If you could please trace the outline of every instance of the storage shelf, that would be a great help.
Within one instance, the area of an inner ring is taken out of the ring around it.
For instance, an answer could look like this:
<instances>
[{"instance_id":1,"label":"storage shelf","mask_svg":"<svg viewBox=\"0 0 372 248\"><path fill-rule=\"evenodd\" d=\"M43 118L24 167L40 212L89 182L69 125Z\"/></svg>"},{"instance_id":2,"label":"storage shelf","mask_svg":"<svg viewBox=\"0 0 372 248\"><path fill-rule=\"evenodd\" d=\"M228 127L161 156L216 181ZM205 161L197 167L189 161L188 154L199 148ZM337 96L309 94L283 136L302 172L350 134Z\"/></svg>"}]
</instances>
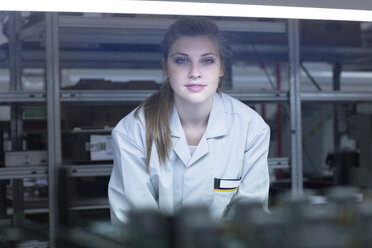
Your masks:
<instances>
[{"instance_id":1,"label":"storage shelf","mask_svg":"<svg viewBox=\"0 0 372 248\"><path fill-rule=\"evenodd\" d=\"M62 68L117 68L130 67L129 63L134 62L138 63L149 64L151 68L160 68L160 62L161 54L158 50L154 50L145 52L121 51L123 52L90 49L92 50L78 49L82 46L76 45L76 51L60 49L60 62ZM370 59L372 56L372 49L368 48L354 47L339 47L331 48L322 46L314 47L305 46L301 47L302 62L320 61L332 63L336 60L340 61L344 61L345 70L350 70L367 69L371 67L372 63ZM236 55L236 59L257 64L256 50L261 59L272 61L288 61L288 47L280 44L274 45L246 45L232 44L231 46ZM24 50L22 54L23 65L32 68L40 68L45 66L45 51L37 49L35 50ZM87 35L80 34L79 42L87 43L98 42L98 44L108 44L113 39L108 35L101 35L97 37L91 37ZM126 37L127 40L120 40L120 44L138 44L138 39L151 43L158 44L162 41L149 41L147 37L138 38L137 36L134 41L131 35L120 35ZM0 67L8 67L6 52L0 51ZM62 45L71 43L72 42L63 40L66 35L61 34L61 39ZM365 58L363 63L352 62L358 58ZM107 39L102 41L96 40L103 36Z\"/></svg>"},{"instance_id":2,"label":"storage shelf","mask_svg":"<svg viewBox=\"0 0 372 248\"><path fill-rule=\"evenodd\" d=\"M22 50L22 64L26 67L34 68L46 65L48 103L44 91L38 95L34 95L24 92L11 93L5 92L0 94L0 103L10 103L47 102L52 110L47 113L48 125L48 150L53 151L59 156L61 151L58 141L61 131L56 122L60 121L60 103L119 103L140 102L155 91L74 91L61 90L59 95L50 90L59 85L59 69L64 68L123 68L131 62L138 68L159 68L160 53L154 47L159 44L166 29L176 19L168 18L142 18L140 14L134 18L67 16L47 13L46 19L22 30L20 34L20 39L26 42L34 42L38 43L35 50ZM236 32L231 35L238 35L243 32L266 33L274 34L280 41L269 38L270 44L263 44L259 41L254 47L244 37L244 44L231 44L238 60L257 64L257 53L263 61L288 62L291 93L291 103L288 92L252 92L226 91L226 93L244 102L289 103L290 108L291 128L291 161L287 158L269 158L269 169L292 169L292 190L302 190L302 173L301 124L301 101L318 102L372 101L372 94L364 92L355 93L335 92L306 92L300 93L299 80L300 71L299 67L300 53L302 61L319 61L333 63L338 60L344 66L357 66L355 58L369 59L372 55L372 49L360 48L300 47L298 33L299 29L297 20L290 20L286 22L255 22L250 19L241 21L231 21L228 19L216 22L223 32ZM57 174L55 170L60 163L60 156L49 157L49 175L47 167L25 168L8 168L0 169L0 179L19 178L49 176L49 205L51 207L49 225L52 240L56 235L56 218L54 211L57 203L56 190L53 184ZM110 176L113 164L92 165L63 165L67 170L67 174L72 177L97 176ZM101 44L105 46L133 45L151 45L147 53L141 53L133 54L131 49L119 52L100 47ZM8 55L0 51L1 67L7 64ZM106 202L102 205L93 203L92 208L99 206L108 207ZM15 61L16 56L10 56L11 60ZM367 61L362 66L372 63ZM15 34L12 39L17 41ZM142 64L144 59L148 64Z\"/></svg>"},{"instance_id":3,"label":"storage shelf","mask_svg":"<svg viewBox=\"0 0 372 248\"><path fill-rule=\"evenodd\" d=\"M65 91L61 91L61 101L66 102L134 102L142 101L149 96L156 91L144 90L121 90L111 91L107 90L103 91L86 90L74 91ZM307 102L311 101L314 102L329 102L360 101L372 101L372 92L301 92L301 100ZM226 90L225 93L241 101L248 102L289 102L288 92L284 91L273 91L251 92L246 92L230 90Z\"/></svg>"},{"instance_id":4,"label":"storage shelf","mask_svg":"<svg viewBox=\"0 0 372 248\"><path fill-rule=\"evenodd\" d=\"M64 168L66 168L69 176L74 177L95 176L110 176L112 170L113 164L102 164L98 165L65 165ZM268 161L269 169L289 169L289 159L287 158L269 158Z\"/></svg>"},{"instance_id":5,"label":"storage shelf","mask_svg":"<svg viewBox=\"0 0 372 248\"><path fill-rule=\"evenodd\" d=\"M107 90L103 91L91 90L69 91L65 90L61 92L61 101L64 102L130 102L138 102L142 101L147 97L156 91L150 90L119 90L111 91ZM268 92L252 92L230 91L224 91L225 93L242 101L249 102L282 102L288 101L287 92L278 91Z\"/></svg>"},{"instance_id":6,"label":"storage shelf","mask_svg":"<svg viewBox=\"0 0 372 248\"><path fill-rule=\"evenodd\" d=\"M15 179L30 178L47 177L48 175L48 170L47 166L42 166L38 167L16 167L0 168L0 179Z\"/></svg>"},{"instance_id":7,"label":"storage shelf","mask_svg":"<svg viewBox=\"0 0 372 248\"><path fill-rule=\"evenodd\" d=\"M63 166L67 171L67 175L73 177L97 176L107 176L111 175L113 164L102 164L96 165L91 164L87 165L67 165Z\"/></svg>"},{"instance_id":8,"label":"storage shelf","mask_svg":"<svg viewBox=\"0 0 372 248\"><path fill-rule=\"evenodd\" d=\"M166 30L177 18L152 18L140 17L132 18L126 17L122 18L114 17L95 17L73 16L65 16L61 15L59 18L59 27L68 27L75 28L79 27L88 28L104 28L108 33L112 28L115 33L119 29L145 29ZM253 21L219 20L215 20L215 23L220 27L221 31L236 32L248 32L271 33L286 33L286 22Z\"/></svg>"},{"instance_id":9,"label":"storage shelf","mask_svg":"<svg viewBox=\"0 0 372 248\"><path fill-rule=\"evenodd\" d=\"M102 176L110 176L112 170L113 164L90 164L86 165L64 165L63 167L67 170L67 174L72 177ZM44 166L45 167L20 167L0 168L0 179L14 179L29 178L46 177L48 173L48 168ZM268 162L269 166L269 169L278 169L280 168L285 169L289 169L289 158L269 158Z\"/></svg>"},{"instance_id":10,"label":"storage shelf","mask_svg":"<svg viewBox=\"0 0 372 248\"><path fill-rule=\"evenodd\" d=\"M90 43L94 42L113 43L123 43L136 41L137 44L159 44L167 29L177 18L161 18L137 17L133 18L129 17L95 17L59 15L59 28L61 32L61 42L86 42ZM286 31L286 22L254 21L246 21L228 20L224 20L216 20L215 22L220 28L221 32L244 32L267 33L279 33L284 34ZM20 38L24 41L40 41L44 39L45 22L44 20L23 29ZM139 39L137 34L136 40L128 35L138 33L140 29L143 37L143 34L147 39ZM143 29L147 31L144 35Z\"/></svg>"},{"instance_id":11,"label":"storage shelf","mask_svg":"<svg viewBox=\"0 0 372 248\"><path fill-rule=\"evenodd\" d=\"M46 100L46 94L45 92L27 91L1 91L0 94L0 103L32 103L45 102Z\"/></svg>"}]
</instances>

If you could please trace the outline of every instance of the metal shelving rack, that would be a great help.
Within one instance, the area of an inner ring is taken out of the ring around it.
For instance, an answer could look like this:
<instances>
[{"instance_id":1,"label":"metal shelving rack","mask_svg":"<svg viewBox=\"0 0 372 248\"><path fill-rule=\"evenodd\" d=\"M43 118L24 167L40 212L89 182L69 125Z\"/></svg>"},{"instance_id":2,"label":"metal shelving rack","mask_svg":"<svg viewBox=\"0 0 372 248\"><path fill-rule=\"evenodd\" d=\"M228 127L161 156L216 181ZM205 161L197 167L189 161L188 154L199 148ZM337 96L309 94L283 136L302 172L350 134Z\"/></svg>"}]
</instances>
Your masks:
<instances>
[{"instance_id":1,"label":"metal shelving rack","mask_svg":"<svg viewBox=\"0 0 372 248\"><path fill-rule=\"evenodd\" d=\"M46 13L44 20L21 31L17 26L12 27L15 33L9 43L20 44L23 40L40 41L45 41L45 53L34 54L30 52L24 52L26 60L32 58L40 61L31 66L41 66L45 59L47 92L23 92L16 88L9 92L0 92L0 104L14 104L16 110L17 104L32 103L45 103L47 107L48 137L48 167L22 168L8 168L0 169L0 179L11 179L46 176L49 180L49 208L56 210L58 206L56 197L57 193L58 169L63 166L67 169L69 175L74 177L89 176L101 176L110 174L112 166L107 164L99 165L79 166L62 165L61 148L60 104L64 102L106 102L141 101L153 92L151 91L72 91L60 90L59 67L77 66L81 56L69 53L63 54L59 52L59 43L78 39L87 41L94 39L103 42L109 41L105 34L110 33L110 42L120 43L130 40L124 34L128 32L133 34L138 29L146 26L153 30L150 34L152 38L136 39L138 41L159 43L165 29L173 20L157 20L144 18L135 21L131 18L119 18L113 17L97 18L77 16L60 16L56 13ZM268 53L278 51L282 54L288 53L289 69L289 80L290 88L288 92L279 91L267 92L242 92L226 91L232 96L247 102L285 102L290 104L291 157L269 159L270 168L291 168L292 174L292 193L301 195L303 190L302 163L301 103L305 101L310 102L372 101L372 93L360 92L349 93L339 92L300 92L300 54L309 52L314 54L328 52L340 55L343 50L324 51L320 48L314 50L307 48L301 49L299 39L299 20L290 20L286 23L256 22L235 22L231 24L219 23L222 30L235 27L234 31L288 33L288 47L279 47L274 51L267 47ZM10 58L9 65L11 72L11 85L19 85L21 72L18 68L22 68L20 64L21 59L19 47L10 47ZM57 234L58 218L55 211L49 211L49 239L52 247ZM110 64L108 60L122 62L114 53L106 53L100 58ZM371 51L352 50L353 55L371 53ZM18 127L20 119L14 118L12 126ZM143 59L140 54L136 53L137 59ZM20 129L15 129L15 134L20 133ZM94 29L94 35L87 30ZM20 21L15 17L14 24ZM98 66L91 62L90 66ZM82 56L90 57L89 53ZM146 58L151 60L151 55ZM129 60L135 57L129 56ZM26 61L24 65L30 65ZM111 64L115 67L119 64ZM17 211L21 212L22 208Z\"/></svg>"}]
</instances>

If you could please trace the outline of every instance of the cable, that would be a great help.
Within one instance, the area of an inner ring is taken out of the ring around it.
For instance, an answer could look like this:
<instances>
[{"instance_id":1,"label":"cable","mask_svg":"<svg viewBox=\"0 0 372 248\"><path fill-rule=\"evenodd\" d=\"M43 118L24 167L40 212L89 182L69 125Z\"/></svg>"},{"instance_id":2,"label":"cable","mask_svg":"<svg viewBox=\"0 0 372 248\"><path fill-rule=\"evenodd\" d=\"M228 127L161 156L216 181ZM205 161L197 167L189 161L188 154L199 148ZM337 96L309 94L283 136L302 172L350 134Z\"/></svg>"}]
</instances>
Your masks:
<instances>
[{"instance_id":1,"label":"cable","mask_svg":"<svg viewBox=\"0 0 372 248\"><path fill-rule=\"evenodd\" d=\"M304 63L300 63L300 65L302 69L306 74L307 76L315 86L318 90L318 91L322 91L321 87L319 85L316 81L311 75L304 65L302 64Z\"/></svg>"},{"instance_id":2,"label":"cable","mask_svg":"<svg viewBox=\"0 0 372 248\"><path fill-rule=\"evenodd\" d=\"M264 62L259 55L259 54L254 43L252 43L252 45L255 55L261 66L264 71L265 74L268 79L269 82L273 90L276 90L276 88L265 66Z\"/></svg>"}]
</instances>

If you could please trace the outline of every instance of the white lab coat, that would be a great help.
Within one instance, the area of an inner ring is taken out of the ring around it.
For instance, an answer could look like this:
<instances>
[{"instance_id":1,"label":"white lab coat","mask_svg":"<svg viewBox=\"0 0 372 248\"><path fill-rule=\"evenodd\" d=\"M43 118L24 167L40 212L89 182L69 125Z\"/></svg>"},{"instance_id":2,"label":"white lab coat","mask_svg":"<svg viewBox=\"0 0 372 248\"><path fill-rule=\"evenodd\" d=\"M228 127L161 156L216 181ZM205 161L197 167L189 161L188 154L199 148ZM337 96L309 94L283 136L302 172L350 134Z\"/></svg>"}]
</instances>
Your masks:
<instances>
[{"instance_id":1,"label":"white lab coat","mask_svg":"<svg viewBox=\"0 0 372 248\"><path fill-rule=\"evenodd\" d=\"M114 165L109 184L108 191L112 223L126 223L128 219L128 212L133 208L155 208L170 214L186 205L199 204L204 204L210 207L212 216L220 218L228 212L233 202L243 198L262 202L263 206L267 208L269 184L268 164L267 160L270 135L269 127L257 113L241 102L225 94L220 95L216 93L213 97L213 104L206 130L192 157L175 106L170 119L173 147L170 151L169 160L164 164L159 163L155 144L153 144L151 156L149 173L146 169L146 136L142 111L140 115L142 122L136 119L132 112L120 121L112 132L114 152ZM221 179L227 186L234 189L226 190L215 189L215 179ZM229 185L231 180L234 185Z\"/></svg>"}]
</instances>

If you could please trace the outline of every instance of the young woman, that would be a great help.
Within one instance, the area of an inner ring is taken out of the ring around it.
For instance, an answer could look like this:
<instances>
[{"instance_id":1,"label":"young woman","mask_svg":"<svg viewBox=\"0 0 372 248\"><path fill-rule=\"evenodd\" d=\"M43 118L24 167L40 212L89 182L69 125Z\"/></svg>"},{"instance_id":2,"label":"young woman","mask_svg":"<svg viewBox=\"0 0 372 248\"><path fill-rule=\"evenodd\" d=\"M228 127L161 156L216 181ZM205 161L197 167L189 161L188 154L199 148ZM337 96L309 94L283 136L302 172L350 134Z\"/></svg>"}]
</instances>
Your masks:
<instances>
[{"instance_id":1,"label":"young woman","mask_svg":"<svg viewBox=\"0 0 372 248\"><path fill-rule=\"evenodd\" d=\"M258 114L244 104L220 92L222 87L225 65L229 53L221 40L218 27L207 18L183 17L171 25L164 39L162 64L166 79L159 91L148 98L134 111L120 121L112 132L114 151L114 165L108 189L112 223L126 223L129 210L136 208L154 208L172 214L183 206L197 204L204 204L210 207L211 213L214 217L219 218L226 216L234 203L242 199L248 199L262 202L264 208L267 208L269 184L268 167L267 161L270 133L269 127Z\"/></svg>"}]
</instances>

